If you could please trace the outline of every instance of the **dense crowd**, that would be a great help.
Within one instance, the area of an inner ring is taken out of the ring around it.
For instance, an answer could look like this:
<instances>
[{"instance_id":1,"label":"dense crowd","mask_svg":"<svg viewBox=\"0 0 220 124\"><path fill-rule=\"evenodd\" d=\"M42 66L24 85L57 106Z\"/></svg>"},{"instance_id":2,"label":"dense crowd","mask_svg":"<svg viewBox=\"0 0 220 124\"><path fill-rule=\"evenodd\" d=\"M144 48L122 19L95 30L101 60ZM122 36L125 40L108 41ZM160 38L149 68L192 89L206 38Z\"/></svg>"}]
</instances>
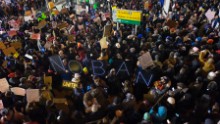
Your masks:
<instances>
[{"instance_id":1,"label":"dense crowd","mask_svg":"<svg viewBox=\"0 0 220 124\"><path fill-rule=\"evenodd\" d=\"M55 13L56 7L52 8L48 7L48 12L38 12L41 8L46 6L45 0L13 0L9 3L1 0L0 4L1 32L1 40L6 46L15 41L20 41L22 48L16 49L20 56L16 57L13 54L5 55L2 48L0 51L0 78L6 78L10 85L10 88L17 87L25 89L41 89L40 101L28 103L25 96L18 96L9 90L0 94L0 97L4 106L1 110L1 124L82 124L86 123L113 124L200 124L220 124L220 112L219 108L220 100L220 27L220 4L219 0L171 0L168 16L164 17L162 13L164 0L111 0L109 1L97 0L92 4L87 0L80 3L83 8L89 8L79 14L74 2L69 0L69 7L64 11ZM141 23L135 32L135 25L123 24L117 24L111 20L111 6L120 9L137 10L142 12ZM104 27L107 25L112 25L112 31L111 35L107 37L107 44L108 48L101 48L100 41L103 37ZM54 55L58 55L62 62L65 72L58 72L49 58ZM153 64L144 69L139 58L148 52L153 61ZM62 106L67 106L67 110L61 109L57 106L53 99L60 95L68 101ZM78 72L73 72L68 63L73 60L81 64L83 70ZM5 34L14 27L8 21L15 20L19 25L15 35L11 36ZM72 89L65 89L62 85L63 80L74 82L78 86ZM44 80L44 76L52 76L52 88L45 84ZM208 10L215 11L213 20L208 20L206 13ZM29 9L32 13L31 19L28 21L23 20ZM40 39L35 39L31 38L31 33L40 34ZM39 28L39 24L45 19L46 24ZM57 25L67 23L68 25L61 28ZM47 48L45 44L51 44ZM49 5L52 1L48 0Z\"/></svg>"}]
</instances>

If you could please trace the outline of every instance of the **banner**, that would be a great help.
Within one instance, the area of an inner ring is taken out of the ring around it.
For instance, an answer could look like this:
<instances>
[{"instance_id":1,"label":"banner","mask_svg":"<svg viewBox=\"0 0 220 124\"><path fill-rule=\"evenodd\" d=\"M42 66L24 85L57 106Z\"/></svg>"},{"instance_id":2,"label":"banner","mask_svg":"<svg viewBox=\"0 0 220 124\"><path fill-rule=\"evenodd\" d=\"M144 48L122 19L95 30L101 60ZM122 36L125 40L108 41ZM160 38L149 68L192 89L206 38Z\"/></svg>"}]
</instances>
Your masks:
<instances>
[{"instance_id":1,"label":"banner","mask_svg":"<svg viewBox=\"0 0 220 124\"><path fill-rule=\"evenodd\" d=\"M112 9L113 15L112 13L113 21L116 22L120 23L129 24L140 25L142 12L140 11L129 10L117 9Z\"/></svg>"},{"instance_id":2,"label":"banner","mask_svg":"<svg viewBox=\"0 0 220 124\"><path fill-rule=\"evenodd\" d=\"M67 88L74 89L78 87L78 84L70 81L63 80L62 85L62 87Z\"/></svg>"},{"instance_id":3,"label":"banner","mask_svg":"<svg viewBox=\"0 0 220 124\"><path fill-rule=\"evenodd\" d=\"M168 15L170 4L170 0L164 0L164 4L162 10L162 15L165 17L169 16Z\"/></svg>"}]
</instances>

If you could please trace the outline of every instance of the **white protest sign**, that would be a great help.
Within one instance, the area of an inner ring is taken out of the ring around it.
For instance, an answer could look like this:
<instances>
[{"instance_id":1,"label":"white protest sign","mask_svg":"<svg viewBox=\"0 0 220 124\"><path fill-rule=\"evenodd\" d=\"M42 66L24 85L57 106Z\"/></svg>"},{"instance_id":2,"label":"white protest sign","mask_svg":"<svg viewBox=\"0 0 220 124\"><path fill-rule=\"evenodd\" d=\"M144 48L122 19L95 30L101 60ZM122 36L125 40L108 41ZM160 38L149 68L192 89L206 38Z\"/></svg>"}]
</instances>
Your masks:
<instances>
[{"instance_id":1,"label":"white protest sign","mask_svg":"<svg viewBox=\"0 0 220 124\"><path fill-rule=\"evenodd\" d=\"M165 17L169 16L168 15L170 4L170 0L164 0L164 4L162 10L162 15Z\"/></svg>"},{"instance_id":2,"label":"white protest sign","mask_svg":"<svg viewBox=\"0 0 220 124\"><path fill-rule=\"evenodd\" d=\"M154 63L151 56L149 52L148 52L144 54L138 58L139 61L142 68L143 69L145 69L149 67L154 65Z\"/></svg>"},{"instance_id":3,"label":"white protest sign","mask_svg":"<svg viewBox=\"0 0 220 124\"><path fill-rule=\"evenodd\" d=\"M4 93L9 90L9 84L7 80L5 79L7 78L4 78L0 79L0 90L3 94Z\"/></svg>"},{"instance_id":4,"label":"white protest sign","mask_svg":"<svg viewBox=\"0 0 220 124\"><path fill-rule=\"evenodd\" d=\"M16 95L21 96L25 96L26 93L25 89L18 87L14 87L9 89Z\"/></svg>"},{"instance_id":5,"label":"white protest sign","mask_svg":"<svg viewBox=\"0 0 220 124\"><path fill-rule=\"evenodd\" d=\"M211 22L214 17L216 12L215 11L211 11L211 9L209 9L205 14L205 15L207 18L209 22L210 24Z\"/></svg>"},{"instance_id":6,"label":"white protest sign","mask_svg":"<svg viewBox=\"0 0 220 124\"><path fill-rule=\"evenodd\" d=\"M27 101L28 103L35 102L39 102L40 98L40 93L39 89L27 89L26 91L26 95Z\"/></svg>"},{"instance_id":7,"label":"white protest sign","mask_svg":"<svg viewBox=\"0 0 220 124\"><path fill-rule=\"evenodd\" d=\"M30 21L33 20L32 16L24 16L24 20L26 21Z\"/></svg>"}]
</instances>

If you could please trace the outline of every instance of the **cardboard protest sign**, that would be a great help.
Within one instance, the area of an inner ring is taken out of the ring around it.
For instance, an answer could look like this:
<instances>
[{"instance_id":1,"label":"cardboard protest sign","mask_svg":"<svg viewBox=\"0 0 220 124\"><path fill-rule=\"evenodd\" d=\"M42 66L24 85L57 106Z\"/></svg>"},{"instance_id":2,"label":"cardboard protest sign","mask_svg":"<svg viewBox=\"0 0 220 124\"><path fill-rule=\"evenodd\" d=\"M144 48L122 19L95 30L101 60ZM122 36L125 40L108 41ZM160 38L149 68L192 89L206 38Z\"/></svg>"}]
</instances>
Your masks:
<instances>
[{"instance_id":1,"label":"cardboard protest sign","mask_svg":"<svg viewBox=\"0 0 220 124\"><path fill-rule=\"evenodd\" d=\"M26 90L22 88L18 87L14 87L9 89L16 95L21 96L25 96L26 92Z\"/></svg>"},{"instance_id":2,"label":"cardboard protest sign","mask_svg":"<svg viewBox=\"0 0 220 124\"><path fill-rule=\"evenodd\" d=\"M215 11L211 11L211 9L209 9L205 14L205 15L208 20L210 24L212 20L215 16L216 11L215 13Z\"/></svg>"},{"instance_id":3,"label":"cardboard protest sign","mask_svg":"<svg viewBox=\"0 0 220 124\"><path fill-rule=\"evenodd\" d=\"M106 37L103 37L100 41L100 45L102 49L107 49L108 47L106 39Z\"/></svg>"},{"instance_id":4,"label":"cardboard protest sign","mask_svg":"<svg viewBox=\"0 0 220 124\"><path fill-rule=\"evenodd\" d=\"M2 67L6 68L7 66L8 61L4 61L2 65Z\"/></svg>"},{"instance_id":5,"label":"cardboard protest sign","mask_svg":"<svg viewBox=\"0 0 220 124\"><path fill-rule=\"evenodd\" d=\"M68 104L67 101L67 99L65 98L53 98L53 103L58 104Z\"/></svg>"},{"instance_id":6,"label":"cardboard protest sign","mask_svg":"<svg viewBox=\"0 0 220 124\"><path fill-rule=\"evenodd\" d=\"M68 25L68 23L64 22L59 24L56 26L60 29L66 28Z\"/></svg>"},{"instance_id":7,"label":"cardboard protest sign","mask_svg":"<svg viewBox=\"0 0 220 124\"><path fill-rule=\"evenodd\" d=\"M0 49L2 49L2 50L6 48L5 44L2 42L0 42Z\"/></svg>"},{"instance_id":8,"label":"cardboard protest sign","mask_svg":"<svg viewBox=\"0 0 220 124\"><path fill-rule=\"evenodd\" d=\"M54 56L50 56L49 59L51 65L55 72L66 73L66 70L61 59L59 55L52 55Z\"/></svg>"},{"instance_id":9,"label":"cardboard protest sign","mask_svg":"<svg viewBox=\"0 0 220 124\"><path fill-rule=\"evenodd\" d=\"M164 4L162 10L162 15L165 17L167 17L169 13L167 12L169 12L170 4L170 0L164 0Z\"/></svg>"},{"instance_id":10,"label":"cardboard protest sign","mask_svg":"<svg viewBox=\"0 0 220 124\"><path fill-rule=\"evenodd\" d=\"M48 6L50 10L54 8L55 8L55 6L54 2L50 2L49 1Z\"/></svg>"},{"instance_id":11,"label":"cardboard protest sign","mask_svg":"<svg viewBox=\"0 0 220 124\"><path fill-rule=\"evenodd\" d=\"M48 85L48 87L51 91L52 87L52 76L48 76L44 75L44 83L47 87Z\"/></svg>"},{"instance_id":12,"label":"cardboard protest sign","mask_svg":"<svg viewBox=\"0 0 220 124\"><path fill-rule=\"evenodd\" d=\"M14 47L16 49L21 49L22 47L22 43L20 42L12 42L14 43L10 43L10 46Z\"/></svg>"},{"instance_id":13,"label":"cardboard protest sign","mask_svg":"<svg viewBox=\"0 0 220 124\"><path fill-rule=\"evenodd\" d=\"M5 79L7 78L4 78L0 79L0 90L3 94L4 93L9 90L9 84L7 80Z\"/></svg>"},{"instance_id":14,"label":"cardboard protest sign","mask_svg":"<svg viewBox=\"0 0 220 124\"><path fill-rule=\"evenodd\" d=\"M78 84L70 81L63 80L62 85L62 87L67 88L74 89L78 87Z\"/></svg>"},{"instance_id":15,"label":"cardboard protest sign","mask_svg":"<svg viewBox=\"0 0 220 124\"><path fill-rule=\"evenodd\" d=\"M41 36L39 32L38 34L33 33L33 35L32 33L30 39L36 40L40 40Z\"/></svg>"},{"instance_id":16,"label":"cardboard protest sign","mask_svg":"<svg viewBox=\"0 0 220 124\"><path fill-rule=\"evenodd\" d=\"M111 36L112 30L112 25L106 25L105 27L104 25L104 30L103 37L107 37Z\"/></svg>"},{"instance_id":17,"label":"cardboard protest sign","mask_svg":"<svg viewBox=\"0 0 220 124\"><path fill-rule=\"evenodd\" d=\"M1 99L0 101L0 110L4 109L4 105Z\"/></svg>"},{"instance_id":18,"label":"cardboard protest sign","mask_svg":"<svg viewBox=\"0 0 220 124\"><path fill-rule=\"evenodd\" d=\"M154 65L154 63L151 56L149 52L146 52L146 53L139 57L138 60L139 61L142 68L143 69L145 69L149 67Z\"/></svg>"},{"instance_id":19,"label":"cardboard protest sign","mask_svg":"<svg viewBox=\"0 0 220 124\"><path fill-rule=\"evenodd\" d=\"M26 12L25 10L25 16L31 16L32 15L32 11L31 10L27 10Z\"/></svg>"},{"instance_id":20,"label":"cardboard protest sign","mask_svg":"<svg viewBox=\"0 0 220 124\"><path fill-rule=\"evenodd\" d=\"M40 29L44 28L47 24L48 23L44 20L43 20L39 22L37 28Z\"/></svg>"},{"instance_id":21,"label":"cardboard protest sign","mask_svg":"<svg viewBox=\"0 0 220 124\"><path fill-rule=\"evenodd\" d=\"M17 35L17 31L15 30L11 30L7 32L10 37L12 37L16 35Z\"/></svg>"},{"instance_id":22,"label":"cardboard protest sign","mask_svg":"<svg viewBox=\"0 0 220 124\"><path fill-rule=\"evenodd\" d=\"M52 10L52 14L54 15L58 15L59 13L59 11L55 9L56 10Z\"/></svg>"},{"instance_id":23,"label":"cardboard protest sign","mask_svg":"<svg viewBox=\"0 0 220 124\"><path fill-rule=\"evenodd\" d=\"M40 93L39 89L27 89L26 92L26 98L28 103L35 102L39 102L40 98Z\"/></svg>"},{"instance_id":24,"label":"cardboard protest sign","mask_svg":"<svg viewBox=\"0 0 220 124\"><path fill-rule=\"evenodd\" d=\"M6 55L4 56L12 55L17 52L14 47L10 47L8 48L3 50L3 53Z\"/></svg>"}]
</instances>

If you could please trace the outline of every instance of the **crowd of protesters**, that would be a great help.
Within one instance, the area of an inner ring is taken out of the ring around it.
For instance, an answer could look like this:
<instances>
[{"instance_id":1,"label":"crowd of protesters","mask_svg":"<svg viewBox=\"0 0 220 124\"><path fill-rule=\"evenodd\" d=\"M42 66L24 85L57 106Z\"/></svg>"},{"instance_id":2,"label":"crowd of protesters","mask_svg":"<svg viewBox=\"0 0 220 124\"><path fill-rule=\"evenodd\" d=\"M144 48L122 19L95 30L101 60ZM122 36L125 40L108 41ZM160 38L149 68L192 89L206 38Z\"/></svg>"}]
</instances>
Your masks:
<instances>
[{"instance_id":1,"label":"crowd of protesters","mask_svg":"<svg viewBox=\"0 0 220 124\"><path fill-rule=\"evenodd\" d=\"M171 0L168 17L164 17L162 13L163 0L117 0L107 1L101 0L95 1L94 5L89 4L89 1L81 2L82 7L88 6L88 12L83 12L76 15L75 3L70 1L68 12L57 14L51 14L53 10L50 10L45 19L47 23L43 28L39 29L37 27L41 20L33 16L34 20L24 21L24 15L26 10L37 10L46 5L45 0L13 0L8 4L3 0L1 0L0 12L1 24L1 30L8 31L13 27L6 21L13 19L18 21L20 25L16 35L11 37L1 34L1 41L6 45L16 39L22 43L22 48L18 49L19 57L13 57L13 55L5 56L1 49L0 56L0 61L1 65L7 60L6 66L0 66L0 78L7 78L11 87L20 87L26 89L40 89L43 91L48 91L50 95L45 95L41 93L40 101L27 104L26 96L18 96L9 90L9 91L0 94L4 107L1 111L1 124L82 124L86 123L113 124L189 124L220 124L220 110L219 106L220 102L220 28L220 4L219 0ZM122 24L117 25L112 20L110 16L104 18L102 13L111 13L109 7L115 6L119 9L137 10L142 12L142 20L135 33L134 25ZM68 111L63 110L58 108L53 101L57 94L69 90L62 87L62 80L67 80L77 83L78 87L71 90L71 92L64 96L68 102ZM52 66L50 62L49 57L54 55L59 55L66 70L66 73L58 73ZM104 62L106 74L100 76L93 74L93 68L91 66L91 60L98 60ZM154 65L145 69L143 69L137 59L148 51L153 59ZM108 49L102 49L99 42L103 35L104 30L104 26L112 24L112 34L107 39ZM77 60L83 67L82 73L72 73L68 66L69 60ZM143 81L143 74L142 81L137 79L137 71L143 71L149 75L153 75L150 84L146 85ZM126 74L118 75L118 62L126 61L129 71L129 77ZM43 79L44 75L51 76L53 81L51 90L49 90ZM209 9L216 12L214 17L210 22L205 15ZM56 25L65 21L71 28L61 30ZM41 35L40 40L31 39L29 32L40 33ZM44 46L48 41L53 44L48 48L39 49L39 45ZM26 54L32 55L32 60L25 57ZM71 34L72 39L68 38Z\"/></svg>"}]
</instances>

